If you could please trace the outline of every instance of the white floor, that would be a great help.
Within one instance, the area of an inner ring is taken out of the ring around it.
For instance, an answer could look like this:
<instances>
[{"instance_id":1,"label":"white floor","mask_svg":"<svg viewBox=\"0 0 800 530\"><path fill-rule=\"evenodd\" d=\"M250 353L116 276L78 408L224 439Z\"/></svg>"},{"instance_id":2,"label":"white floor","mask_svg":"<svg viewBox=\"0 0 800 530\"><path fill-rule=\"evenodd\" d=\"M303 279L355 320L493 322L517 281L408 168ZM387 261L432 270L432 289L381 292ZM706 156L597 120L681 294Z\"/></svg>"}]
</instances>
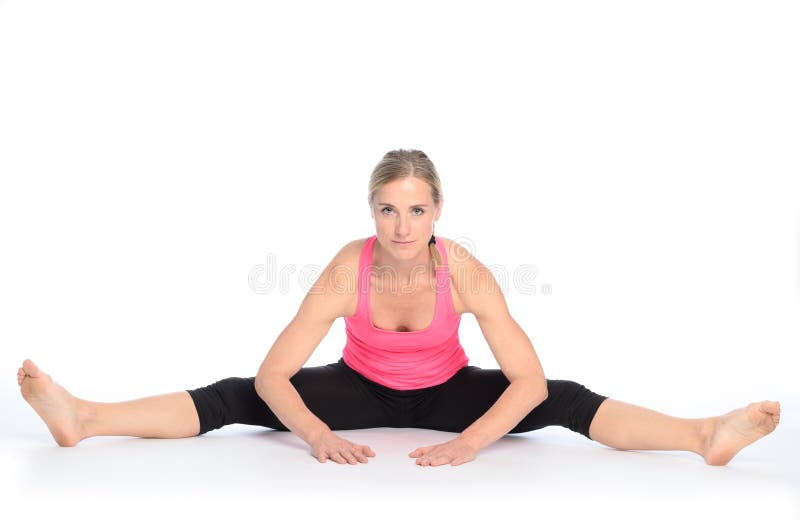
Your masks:
<instances>
[{"instance_id":1,"label":"white floor","mask_svg":"<svg viewBox=\"0 0 800 530\"><path fill-rule=\"evenodd\" d=\"M384 428L342 432L353 441L370 445L378 455L365 465L320 464L311 456L306 445L292 434L247 426L230 426L194 439L160 440L113 437L89 439L73 448L58 448L25 402L5 394L3 415L8 415L0 440L2 528L101 527L111 520L116 528L165 527L178 524L204 528L240 525L255 528L313 523L352 528L451 526L484 527L498 523L537 528L552 522L562 527L670 528L708 524L721 527L799 528L800 518L800 468L796 452L800 438L800 422L796 418L800 403L783 403L782 424L774 434L743 450L727 467L707 467L697 455L681 452L616 451L559 427L507 436L481 451L475 461L460 466L418 467L406 454L417 447L448 440L453 434L426 430Z\"/></svg>"}]
</instances>

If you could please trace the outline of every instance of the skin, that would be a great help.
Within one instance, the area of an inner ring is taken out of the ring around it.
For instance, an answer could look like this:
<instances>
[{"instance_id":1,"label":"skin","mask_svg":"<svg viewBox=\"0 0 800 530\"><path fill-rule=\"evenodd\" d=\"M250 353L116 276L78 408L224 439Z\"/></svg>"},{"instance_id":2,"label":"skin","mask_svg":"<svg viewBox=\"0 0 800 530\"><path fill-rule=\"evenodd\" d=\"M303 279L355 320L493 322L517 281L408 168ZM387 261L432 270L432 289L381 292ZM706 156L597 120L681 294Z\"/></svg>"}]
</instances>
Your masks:
<instances>
[{"instance_id":1,"label":"skin","mask_svg":"<svg viewBox=\"0 0 800 530\"><path fill-rule=\"evenodd\" d=\"M511 383L492 408L456 438L442 444L417 448L409 454L420 465L460 464L473 460L478 450L494 442L510 430L540 402L546 398L546 382L540 362L527 336L510 315L499 287L483 265L471 255L464 259L448 259L448 263L456 270L451 273L455 289L454 306L458 313L469 312L475 316L502 370ZM420 179L409 177L389 182L377 191L370 206L375 225L377 239L373 259L373 265L390 267L399 275L401 284L418 288L419 284L412 271L424 270L426 279L433 276L428 242L433 231L434 222L440 218L444 201L434 204L429 184ZM445 244L449 254L454 242L445 239ZM414 241L409 246L400 246L395 241ZM461 247L458 256L468 256L466 250ZM468 285L458 283L468 277L472 283ZM458 273L459 267L464 267L464 275ZM473 274L480 271L485 274Z\"/></svg>"},{"instance_id":2,"label":"skin","mask_svg":"<svg viewBox=\"0 0 800 530\"><path fill-rule=\"evenodd\" d=\"M417 178L405 178L389 182L376 192L370 207L371 215L374 220L377 239L373 259L375 265L389 267L409 283L413 270L433 271L428 246L428 242L434 231L434 224L440 217L444 201L442 199L438 206L434 204L428 184ZM393 241L414 241L409 245L398 245Z\"/></svg>"},{"instance_id":3,"label":"skin","mask_svg":"<svg viewBox=\"0 0 800 530\"><path fill-rule=\"evenodd\" d=\"M476 258L453 259L455 249L460 257L470 253L451 240L441 238L447 249L453 283L453 302L457 313L473 313L510 386L487 413L457 437L444 443L417 448L408 455L420 466L458 465L474 460L478 451L503 436L547 396L544 375L531 341L509 313L502 293L490 274L472 274L487 270ZM780 420L780 404L776 401L754 402L719 416L691 419L678 418L613 399L606 399L599 408L591 424L589 434L592 439L610 447L626 450L686 450L699 454L709 465L725 465L742 449L774 431ZM69 447L88 437L102 435L122 435L158 438L195 437L199 431L199 417L187 392L177 392L118 403L97 403L76 398L27 358L18 371L17 376L22 395L44 422L59 445ZM427 243L444 204L433 205L429 186L422 180L410 177L388 183L379 190L370 206L377 235L373 264L393 267L402 284L415 287L417 280L430 278L432 267ZM365 463L376 454L368 447L350 445L328 457L339 463ZM331 319L353 313L354 299L345 299L328 312ZM313 440L332 439L331 445L342 444L345 440L322 431ZM292 329L299 337L327 330L324 326L319 329ZM479 278L475 284L464 285L459 278ZM405 248L392 242L397 240L415 242ZM358 257L356 247L348 256L348 264ZM405 321L412 317L405 314L395 318ZM419 210L417 204L429 205Z\"/></svg>"}]
</instances>

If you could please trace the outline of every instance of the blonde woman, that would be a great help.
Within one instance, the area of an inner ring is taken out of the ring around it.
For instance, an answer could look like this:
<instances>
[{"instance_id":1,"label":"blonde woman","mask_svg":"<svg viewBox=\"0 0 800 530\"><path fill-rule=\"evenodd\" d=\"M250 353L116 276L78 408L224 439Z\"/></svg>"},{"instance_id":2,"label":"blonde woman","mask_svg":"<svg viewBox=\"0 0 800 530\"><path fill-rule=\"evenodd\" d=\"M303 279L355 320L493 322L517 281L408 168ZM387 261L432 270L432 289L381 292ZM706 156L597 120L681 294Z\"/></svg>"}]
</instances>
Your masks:
<instances>
[{"instance_id":1,"label":"blonde woman","mask_svg":"<svg viewBox=\"0 0 800 530\"><path fill-rule=\"evenodd\" d=\"M441 215L443 199L439 177L431 160L420 150L397 150L387 153L371 173L368 198L376 234L346 243L328 264L266 356L254 378L226 378L204 387L117 403L96 403L73 396L28 359L17 372L21 393L45 423L59 446L72 446L91 436L120 435L154 438L192 437L236 422L293 432L307 443L318 462L365 463L376 454L369 446L352 443L335 431L381 427L409 427L440 430L459 434L445 443L421 447L409 454L418 465L457 465L474 460L478 451L506 435L558 425L616 449L683 450L699 454L708 465L726 465L741 449L775 430L781 417L778 401L758 401L720 416L694 419L677 418L600 395L573 381L547 379L528 336L510 314L503 295L489 270L454 241L434 234L434 224ZM471 367L457 333L463 313L473 313L501 369ZM346 340L342 356L335 364L302 367L339 316L345 318Z\"/></svg>"}]
</instances>

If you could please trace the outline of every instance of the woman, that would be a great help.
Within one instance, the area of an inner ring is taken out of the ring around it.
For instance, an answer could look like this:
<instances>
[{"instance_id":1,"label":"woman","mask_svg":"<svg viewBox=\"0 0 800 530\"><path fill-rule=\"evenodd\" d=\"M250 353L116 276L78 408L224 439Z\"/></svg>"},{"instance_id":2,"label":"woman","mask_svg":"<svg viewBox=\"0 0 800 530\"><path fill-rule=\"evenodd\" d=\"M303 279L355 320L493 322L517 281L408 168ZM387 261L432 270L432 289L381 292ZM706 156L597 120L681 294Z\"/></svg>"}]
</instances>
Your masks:
<instances>
[{"instance_id":1,"label":"woman","mask_svg":"<svg viewBox=\"0 0 800 530\"><path fill-rule=\"evenodd\" d=\"M454 241L433 235L434 222L440 218L443 201L440 182L433 163L419 150L399 150L388 152L375 168L370 181L368 198L377 235L347 243L333 258L304 299L295 317L277 338L254 378L227 378L205 387L118 403L97 403L75 398L27 359L17 373L22 395L45 422L59 446L73 446L86 437L102 435L125 435L155 438L192 437L234 422L291 431L308 443L318 462L365 463L376 454L367 446L352 443L332 431L381 427L416 427L460 433L448 442L419 448L409 454L420 465L458 465L473 460L477 452L508 433L525 432L557 424L615 449L690 450L712 465L725 465L742 448L775 430L780 420L780 404L764 400L716 417L697 419L676 418L600 395L573 381L546 379L530 339L510 315L500 289L489 270ZM501 369L483 369L470 365L458 337L460 314L473 313ZM338 317L345 317L347 339L342 358L326 366L302 367Z\"/></svg>"}]
</instances>

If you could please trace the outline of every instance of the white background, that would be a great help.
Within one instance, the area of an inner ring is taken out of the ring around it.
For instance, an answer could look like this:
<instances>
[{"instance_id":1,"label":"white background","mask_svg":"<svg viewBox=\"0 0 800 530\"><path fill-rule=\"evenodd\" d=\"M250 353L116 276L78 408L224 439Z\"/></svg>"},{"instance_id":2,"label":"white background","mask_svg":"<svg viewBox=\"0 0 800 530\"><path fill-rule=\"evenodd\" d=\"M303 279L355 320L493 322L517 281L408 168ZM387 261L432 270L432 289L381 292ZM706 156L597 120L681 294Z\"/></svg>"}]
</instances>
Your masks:
<instances>
[{"instance_id":1,"label":"white background","mask_svg":"<svg viewBox=\"0 0 800 530\"><path fill-rule=\"evenodd\" d=\"M745 450L769 460L787 457L792 495L800 491L797 456L779 451L800 441L793 415L800 411L797 383L800 304L800 103L798 8L793 2L568 2L552 3L200 2L0 1L0 361L3 435L22 447L53 445L45 428L19 396L14 373L29 356L78 397L108 402L201 386L230 375L253 376L268 349L295 312L311 280L345 242L375 233L366 202L369 173L387 150L421 148L435 162L444 186L444 210L435 232L471 244L477 258L497 272L536 267L535 294L523 293L509 281L505 290L511 313L530 336L548 377L577 380L597 392L680 416L701 418L763 399L781 400L784 421L776 434ZM461 340L473 365L498 367L471 314L462 317ZM326 364L340 358L345 329L339 320L308 363ZM271 258L287 284L255 293L248 275ZM21 475L30 469L10 453ZM410 434L405 453L421 444ZM697 458L694 474L709 469Z\"/></svg>"}]
</instances>

